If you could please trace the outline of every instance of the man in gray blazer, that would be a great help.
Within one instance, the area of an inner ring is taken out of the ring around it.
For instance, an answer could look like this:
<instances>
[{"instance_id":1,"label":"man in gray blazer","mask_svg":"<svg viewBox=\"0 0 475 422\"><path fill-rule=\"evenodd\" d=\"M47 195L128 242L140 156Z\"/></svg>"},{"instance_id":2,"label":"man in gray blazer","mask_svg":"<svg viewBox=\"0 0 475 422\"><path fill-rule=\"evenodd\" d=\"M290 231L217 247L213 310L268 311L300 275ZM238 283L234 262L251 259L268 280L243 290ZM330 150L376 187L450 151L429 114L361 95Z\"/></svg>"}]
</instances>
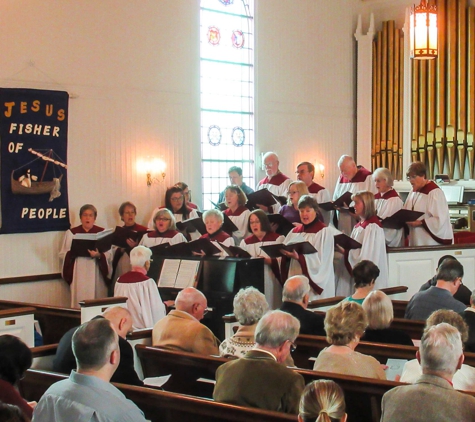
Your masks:
<instances>
[{"instance_id":1,"label":"man in gray blazer","mask_svg":"<svg viewBox=\"0 0 475 422\"><path fill-rule=\"evenodd\" d=\"M420 348L416 355L421 365L423 374L413 385L399 386L387 392L383 397L381 422L430 422L437 421L466 422L475 421L475 398L455 390L452 385L452 379L454 374L462 365L464 358L460 334L457 329L446 323L441 323L427 329L422 338Z\"/></svg>"}]
</instances>

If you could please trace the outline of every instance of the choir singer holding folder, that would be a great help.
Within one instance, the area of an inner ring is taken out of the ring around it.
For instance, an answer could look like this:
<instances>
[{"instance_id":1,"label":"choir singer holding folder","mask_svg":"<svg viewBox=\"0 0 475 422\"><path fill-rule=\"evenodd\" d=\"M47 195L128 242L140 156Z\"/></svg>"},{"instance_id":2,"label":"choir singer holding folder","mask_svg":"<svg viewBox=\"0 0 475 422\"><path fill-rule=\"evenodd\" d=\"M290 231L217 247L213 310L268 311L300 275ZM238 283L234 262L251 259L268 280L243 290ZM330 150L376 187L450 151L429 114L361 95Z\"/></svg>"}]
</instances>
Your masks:
<instances>
[{"instance_id":1,"label":"choir singer holding folder","mask_svg":"<svg viewBox=\"0 0 475 422\"><path fill-rule=\"evenodd\" d=\"M227 246L235 246L234 239L228 234L222 230L222 226L224 221L223 213L219 210L215 209L211 209L204 212L202 218L206 228L207 233L200 237L210 240L221 252L220 256L227 256L227 254L222 248L219 243L221 243Z\"/></svg>"},{"instance_id":2,"label":"choir singer holding folder","mask_svg":"<svg viewBox=\"0 0 475 422\"><path fill-rule=\"evenodd\" d=\"M293 229L286 237L284 243L288 244L307 241L318 251L316 253L308 254L298 254L296 251L290 252L282 250L282 254L291 259L288 276L300 275L304 275L309 278L311 289L309 295L311 300L333 297L335 296L335 278L333 265L334 251L334 236L341 233L333 227L328 227L318 219L319 207L316 199L308 195L303 195L299 201L298 206L302 225ZM284 263L282 263L282 276L283 280L287 279L286 269Z\"/></svg>"},{"instance_id":3,"label":"choir singer holding folder","mask_svg":"<svg viewBox=\"0 0 475 422\"><path fill-rule=\"evenodd\" d=\"M89 256L76 256L71 250L72 243L76 234L96 234L104 231L104 228L95 225L97 214L97 210L92 204L85 204L80 209L79 213L81 225L68 230L65 235L62 247L58 256L63 260L62 275L65 281L70 285L71 293L71 308L79 308L79 302L84 300L107 297L108 289L108 284L110 284L111 260L111 251L100 252L98 249L88 250Z\"/></svg>"},{"instance_id":4,"label":"choir singer holding folder","mask_svg":"<svg viewBox=\"0 0 475 422\"><path fill-rule=\"evenodd\" d=\"M168 209L164 208L156 212L153 221L153 226L155 230L144 235L139 244L150 248L156 246L164 244L169 244L173 245L179 243L186 242L186 238L181 233L176 230L176 223L173 214Z\"/></svg>"}]
</instances>

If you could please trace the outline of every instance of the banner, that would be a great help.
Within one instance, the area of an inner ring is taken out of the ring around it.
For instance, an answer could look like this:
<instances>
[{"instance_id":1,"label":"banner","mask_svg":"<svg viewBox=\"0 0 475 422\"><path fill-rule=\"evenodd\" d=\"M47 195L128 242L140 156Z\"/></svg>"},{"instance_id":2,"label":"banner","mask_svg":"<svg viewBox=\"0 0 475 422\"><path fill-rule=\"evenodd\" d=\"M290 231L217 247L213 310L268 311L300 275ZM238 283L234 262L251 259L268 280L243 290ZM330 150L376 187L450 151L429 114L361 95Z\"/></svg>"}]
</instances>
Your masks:
<instances>
[{"instance_id":1,"label":"banner","mask_svg":"<svg viewBox=\"0 0 475 422\"><path fill-rule=\"evenodd\" d=\"M29 89L16 89L0 88L0 134L1 154L0 158L1 172L1 221L0 234L15 233L26 233L67 230L70 226L68 203L67 178L67 154L68 104L69 96L67 92Z\"/></svg>"}]
</instances>

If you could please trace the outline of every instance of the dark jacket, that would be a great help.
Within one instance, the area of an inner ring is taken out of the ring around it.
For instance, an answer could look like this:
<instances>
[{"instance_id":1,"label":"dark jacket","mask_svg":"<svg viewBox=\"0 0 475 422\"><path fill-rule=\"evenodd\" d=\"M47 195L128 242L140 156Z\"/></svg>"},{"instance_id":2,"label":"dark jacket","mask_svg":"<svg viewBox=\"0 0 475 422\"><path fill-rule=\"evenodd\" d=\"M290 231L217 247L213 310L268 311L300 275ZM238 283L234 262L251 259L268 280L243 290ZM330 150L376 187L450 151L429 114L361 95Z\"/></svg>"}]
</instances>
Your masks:
<instances>
[{"instance_id":1,"label":"dark jacket","mask_svg":"<svg viewBox=\"0 0 475 422\"><path fill-rule=\"evenodd\" d=\"M456 292L453 297L457 300L463 303L468 306L470 306L470 302L471 292L469 288L463 284L461 284ZM437 281L437 276L435 275L434 277L422 285L419 291L423 291L429 289L429 287L434 286L436 285Z\"/></svg>"},{"instance_id":2,"label":"dark jacket","mask_svg":"<svg viewBox=\"0 0 475 422\"><path fill-rule=\"evenodd\" d=\"M301 325L300 330L300 334L313 335L326 336L324 328L324 317L320 315L305 309L300 305L296 303L290 302L283 302L282 307L281 305L280 310L288 313L292 315L299 320Z\"/></svg>"}]
</instances>

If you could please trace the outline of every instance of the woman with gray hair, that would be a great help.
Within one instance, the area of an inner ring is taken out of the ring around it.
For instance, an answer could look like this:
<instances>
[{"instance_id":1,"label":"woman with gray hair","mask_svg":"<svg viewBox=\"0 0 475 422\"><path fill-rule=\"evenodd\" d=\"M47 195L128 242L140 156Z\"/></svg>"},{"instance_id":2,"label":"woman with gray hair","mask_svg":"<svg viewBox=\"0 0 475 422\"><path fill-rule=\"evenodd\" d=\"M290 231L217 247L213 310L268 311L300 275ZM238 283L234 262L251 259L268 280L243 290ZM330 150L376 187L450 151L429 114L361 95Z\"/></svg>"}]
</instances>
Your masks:
<instances>
[{"instance_id":1,"label":"woman with gray hair","mask_svg":"<svg viewBox=\"0 0 475 422\"><path fill-rule=\"evenodd\" d=\"M158 291L156 282L146 274L150 267L152 252L150 249L144 246L136 246L130 253L130 261L132 270L119 277L115 285L114 292L114 297L123 296L128 297L127 304L127 308L130 312L132 316L133 325L134 329L152 328L156 322L166 316L166 310Z\"/></svg>"},{"instance_id":2,"label":"woman with gray hair","mask_svg":"<svg viewBox=\"0 0 475 422\"><path fill-rule=\"evenodd\" d=\"M205 225L207 233L202 235L200 238L204 238L210 240L221 252L218 256L227 256L227 254L220 245L221 242L225 246L235 246L234 238L227 233L222 230L222 226L224 221L224 215L220 210L216 209L211 209L204 212L202 216L203 221Z\"/></svg>"},{"instance_id":3,"label":"woman with gray hair","mask_svg":"<svg viewBox=\"0 0 475 422\"><path fill-rule=\"evenodd\" d=\"M267 312L269 307L263 294L253 287L247 287L239 291L236 295L233 302L234 312L236 318L240 324L240 326L235 334L230 338L223 341L219 348L221 356L231 356L242 357L255 346L255 331L257 324L263 315Z\"/></svg>"},{"instance_id":4,"label":"woman with gray hair","mask_svg":"<svg viewBox=\"0 0 475 422\"><path fill-rule=\"evenodd\" d=\"M403 208L403 202L398 193L393 188L394 179L390 171L386 168L377 168L374 172L372 177L379 192L375 196L375 203L377 215L380 219L384 219L390 217L398 211ZM399 247L403 246L404 238L404 229L395 229L383 228L387 247Z\"/></svg>"},{"instance_id":5,"label":"woman with gray hair","mask_svg":"<svg viewBox=\"0 0 475 422\"><path fill-rule=\"evenodd\" d=\"M171 211L166 208L163 208L156 212L153 218L153 225L154 231L150 232L143 236L140 242L141 246L151 247L169 243L172 245L187 241L183 234L177 231L175 218Z\"/></svg>"}]
</instances>

